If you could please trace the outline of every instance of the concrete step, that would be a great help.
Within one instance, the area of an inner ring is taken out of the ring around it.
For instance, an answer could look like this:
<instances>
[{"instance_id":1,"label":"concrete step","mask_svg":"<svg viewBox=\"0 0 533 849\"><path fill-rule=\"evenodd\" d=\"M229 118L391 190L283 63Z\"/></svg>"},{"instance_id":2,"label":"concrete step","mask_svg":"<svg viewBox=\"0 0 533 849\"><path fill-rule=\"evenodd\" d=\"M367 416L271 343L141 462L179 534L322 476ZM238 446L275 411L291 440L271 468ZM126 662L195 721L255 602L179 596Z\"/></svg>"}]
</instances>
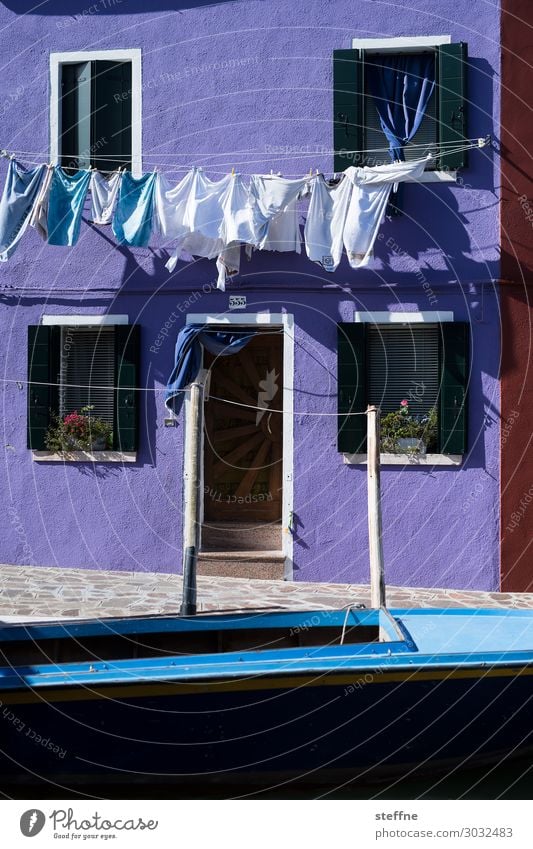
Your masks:
<instances>
[{"instance_id":1,"label":"concrete step","mask_svg":"<svg viewBox=\"0 0 533 849\"><path fill-rule=\"evenodd\" d=\"M241 578L271 580L283 580L285 560L283 553L279 551L219 551L213 552L201 551L198 558L197 571L199 575L208 576Z\"/></svg>"},{"instance_id":2,"label":"concrete step","mask_svg":"<svg viewBox=\"0 0 533 849\"><path fill-rule=\"evenodd\" d=\"M209 552L237 552L280 551L282 547L282 529L280 523L266 524L262 523L210 522L204 524L202 528L202 551Z\"/></svg>"}]
</instances>

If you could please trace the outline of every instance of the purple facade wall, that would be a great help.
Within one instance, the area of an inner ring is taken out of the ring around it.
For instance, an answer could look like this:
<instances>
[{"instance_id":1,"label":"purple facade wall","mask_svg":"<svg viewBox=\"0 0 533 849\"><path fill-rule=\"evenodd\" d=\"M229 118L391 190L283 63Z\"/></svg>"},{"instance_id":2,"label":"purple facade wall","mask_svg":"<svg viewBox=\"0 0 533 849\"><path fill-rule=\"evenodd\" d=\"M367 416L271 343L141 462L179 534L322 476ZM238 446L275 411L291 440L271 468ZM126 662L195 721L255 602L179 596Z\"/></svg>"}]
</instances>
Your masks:
<instances>
[{"instance_id":1,"label":"purple facade wall","mask_svg":"<svg viewBox=\"0 0 533 849\"><path fill-rule=\"evenodd\" d=\"M179 3L153 2L146 12L138 1L102 3L46 3L44 14L22 13L25 3L0 3L0 38L4 57L2 147L26 151L28 160L44 161L49 147L49 53L54 52L142 47L143 109L143 163L146 171L165 162L164 153L185 164L204 165L211 175L235 167L245 173L282 169L285 174L332 169L331 57L334 49L350 46L352 37L451 34L452 40L469 42L469 136L491 133L499 117L499 14L480 0L419 0L417 7L359 0L308 2L229 2L185 8ZM461 468L389 468L383 471L385 549L388 583L490 589L498 587L499 397L499 313L493 281L498 278L498 165L486 151L473 152L458 184L407 185L403 217L385 223L371 267L353 272L344 261L334 275L328 275L301 255L257 253L233 286L248 297L247 311L289 312L295 316L295 410L336 411L336 321L352 319L354 310L453 310L456 319L471 322L472 342L469 413L469 452ZM172 572L181 569L183 426L165 429L162 393L146 392L141 409L141 447L136 465L35 464L26 448L26 391L14 382L3 386L3 461L0 477L2 503L1 562ZM149 350L172 312L225 312L229 295L209 290L216 276L213 262L180 263L173 277L164 268L166 252L156 249L118 250L111 236L84 225L78 245L72 249L44 245L32 231L1 273L1 375L6 379L26 379L26 329L44 314L118 313L142 325L142 381L148 389L162 389L170 370L177 323L156 354ZM294 416L294 511L298 520L293 550L295 580L366 581L367 566L365 467L346 466L336 450L335 418Z\"/></svg>"}]
</instances>

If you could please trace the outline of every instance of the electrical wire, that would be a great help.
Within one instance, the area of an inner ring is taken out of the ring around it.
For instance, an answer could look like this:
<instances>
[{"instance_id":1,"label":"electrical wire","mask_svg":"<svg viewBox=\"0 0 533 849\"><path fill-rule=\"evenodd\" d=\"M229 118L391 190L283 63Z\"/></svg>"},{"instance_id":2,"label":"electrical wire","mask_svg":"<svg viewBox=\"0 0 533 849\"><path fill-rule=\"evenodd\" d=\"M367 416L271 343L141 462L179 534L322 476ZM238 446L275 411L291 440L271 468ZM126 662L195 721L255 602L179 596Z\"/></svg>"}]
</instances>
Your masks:
<instances>
[{"instance_id":1,"label":"electrical wire","mask_svg":"<svg viewBox=\"0 0 533 849\"><path fill-rule=\"evenodd\" d=\"M87 389L91 391L105 390L109 391L113 390L162 393L167 393L167 387L152 387L116 386L107 385L101 386L78 384L44 382L14 379L0 378L0 382L6 384L16 384L20 387L24 385L54 387L64 389ZM341 415L342 417L366 415L366 411L340 413L323 413L312 411L287 411L245 404L209 394L206 400L214 400L232 405L265 413L277 413L283 415L323 417L337 417ZM171 394L186 393L188 388L172 390Z\"/></svg>"}]
</instances>

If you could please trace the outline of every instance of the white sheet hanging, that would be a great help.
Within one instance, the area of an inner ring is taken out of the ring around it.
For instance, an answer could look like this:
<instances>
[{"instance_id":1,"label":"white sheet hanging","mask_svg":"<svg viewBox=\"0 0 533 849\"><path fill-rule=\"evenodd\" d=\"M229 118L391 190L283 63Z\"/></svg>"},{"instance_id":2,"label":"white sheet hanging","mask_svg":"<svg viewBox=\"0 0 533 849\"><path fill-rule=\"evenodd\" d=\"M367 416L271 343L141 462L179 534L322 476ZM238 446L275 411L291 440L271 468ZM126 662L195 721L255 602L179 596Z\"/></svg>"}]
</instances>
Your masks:
<instances>
[{"instance_id":1,"label":"white sheet hanging","mask_svg":"<svg viewBox=\"0 0 533 849\"><path fill-rule=\"evenodd\" d=\"M269 221L267 233L257 246L259 250L265 251L292 252L301 253L301 235L299 223L299 217L298 200L295 200L290 203Z\"/></svg>"},{"instance_id":2,"label":"white sheet hanging","mask_svg":"<svg viewBox=\"0 0 533 849\"><path fill-rule=\"evenodd\" d=\"M225 247L218 256L216 265L218 273L217 282L217 288L223 292L226 288L226 281L228 276L234 276L238 274L240 270L241 244L239 243L233 244Z\"/></svg>"},{"instance_id":3,"label":"white sheet hanging","mask_svg":"<svg viewBox=\"0 0 533 849\"><path fill-rule=\"evenodd\" d=\"M119 171L115 172L108 176L96 171L92 171L89 189L91 194L91 220L94 224L103 225L107 225L111 223L112 217L120 186L120 179L121 175Z\"/></svg>"},{"instance_id":4,"label":"white sheet hanging","mask_svg":"<svg viewBox=\"0 0 533 849\"><path fill-rule=\"evenodd\" d=\"M251 175L249 193L253 219L255 246L261 250L294 251L301 253L301 238L298 219L298 200L307 190L309 178L288 179L275 175Z\"/></svg>"},{"instance_id":5,"label":"white sheet hanging","mask_svg":"<svg viewBox=\"0 0 533 849\"><path fill-rule=\"evenodd\" d=\"M156 230L168 241L179 239L190 230L185 221L187 206L194 178L195 169L191 169L176 186L172 186L170 182L162 173L158 172L154 194L154 203L155 225Z\"/></svg>"},{"instance_id":6,"label":"white sheet hanging","mask_svg":"<svg viewBox=\"0 0 533 849\"><path fill-rule=\"evenodd\" d=\"M353 189L353 183L344 176L336 186L328 186L323 176L319 174L314 180L311 191L311 197L304 232L307 256L313 261L321 265L323 269L329 272L335 271L341 260L343 248L343 235L344 227Z\"/></svg>"},{"instance_id":7,"label":"white sheet hanging","mask_svg":"<svg viewBox=\"0 0 533 849\"><path fill-rule=\"evenodd\" d=\"M184 222L190 232L196 232L212 239L224 239L224 218L223 199L226 190L234 177L230 174L217 181L211 181L201 169L194 169L184 218Z\"/></svg>"},{"instance_id":8,"label":"white sheet hanging","mask_svg":"<svg viewBox=\"0 0 533 849\"><path fill-rule=\"evenodd\" d=\"M366 266L372 257L373 247L386 210L392 188L395 183L418 179L422 176L428 159L396 163L373 167L349 167L345 172L345 179L352 182L353 188L343 233L343 240L350 266L356 268Z\"/></svg>"},{"instance_id":9,"label":"white sheet hanging","mask_svg":"<svg viewBox=\"0 0 533 849\"><path fill-rule=\"evenodd\" d=\"M49 166L43 179L40 190L29 220L29 225L34 228L43 240L47 242L48 236L48 204L52 179L53 173L53 167Z\"/></svg>"},{"instance_id":10,"label":"white sheet hanging","mask_svg":"<svg viewBox=\"0 0 533 849\"><path fill-rule=\"evenodd\" d=\"M193 169L173 188L168 180L163 174L159 173L155 189L155 217L157 230L164 237L165 241L173 243L173 252L166 264L166 268L171 272L175 269L179 257L183 254L212 259L218 256L224 246L222 240L207 237L199 232L191 232L188 224L187 213L189 201L196 177L196 169Z\"/></svg>"},{"instance_id":11,"label":"white sheet hanging","mask_svg":"<svg viewBox=\"0 0 533 849\"><path fill-rule=\"evenodd\" d=\"M256 239L253 225L249 186L245 185L241 176L236 173L232 178L221 194L220 200L223 216L220 235L226 245L229 246L236 242L247 244L254 244Z\"/></svg>"}]
</instances>

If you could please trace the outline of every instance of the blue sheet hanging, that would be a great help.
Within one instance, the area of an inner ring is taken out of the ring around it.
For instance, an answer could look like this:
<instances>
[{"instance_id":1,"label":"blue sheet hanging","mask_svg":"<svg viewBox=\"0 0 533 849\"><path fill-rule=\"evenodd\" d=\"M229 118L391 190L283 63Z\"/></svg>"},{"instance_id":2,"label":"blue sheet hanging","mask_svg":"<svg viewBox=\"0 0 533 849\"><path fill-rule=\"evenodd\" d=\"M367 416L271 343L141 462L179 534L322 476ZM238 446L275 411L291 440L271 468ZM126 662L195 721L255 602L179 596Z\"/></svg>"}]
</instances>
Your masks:
<instances>
[{"instance_id":1,"label":"blue sheet hanging","mask_svg":"<svg viewBox=\"0 0 533 849\"><path fill-rule=\"evenodd\" d=\"M71 176L59 166L55 166L53 172L49 198L47 222L48 234L48 244L63 246L72 246L76 244L79 236L82 215L91 177L91 170L80 170Z\"/></svg>"},{"instance_id":2,"label":"blue sheet hanging","mask_svg":"<svg viewBox=\"0 0 533 849\"><path fill-rule=\"evenodd\" d=\"M152 232L152 225L154 205L154 193L157 175L155 171L138 178L134 177L126 170L122 175L119 195L112 222L112 229L119 244L125 244L138 247L148 247Z\"/></svg>"},{"instance_id":3,"label":"blue sheet hanging","mask_svg":"<svg viewBox=\"0 0 533 849\"><path fill-rule=\"evenodd\" d=\"M184 326L178 335L175 350L175 365L167 383L165 398L165 406L177 415L179 411L184 395L183 391L196 377L201 366L202 356L202 345L211 353L218 356L226 356L238 353L255 336L255 332L249 330L233 332L209 330L206 325L192 324Z\"/></svg>"},{"instance_id":4,"label":"blue sheet hanging","mask_svg":"<svg viewBox=\"0 0 533 849\"><path fill-rule=\"evenodd\" d=\"M32 209L39 190L45 169L43 165L27 170L13 159L10 159L6 181L0 204L0 261L5 263L14 252L27 227Z\"/></svg>"},{"instance_id":5,"label":"blue sheet hanging","mask_svg":"<svg viewBox=\"0 0 533 849\"><path fill-rule=\"evenodd\" d=\"M389 143L389 151L392 161L405 161L403 147L412 139L419 128L435 85L435 57L431 54L402 54L390 55L384 54L369 59L365 66L369 88L372 94L384 133Z\"/></svg>"}]
</instances>

